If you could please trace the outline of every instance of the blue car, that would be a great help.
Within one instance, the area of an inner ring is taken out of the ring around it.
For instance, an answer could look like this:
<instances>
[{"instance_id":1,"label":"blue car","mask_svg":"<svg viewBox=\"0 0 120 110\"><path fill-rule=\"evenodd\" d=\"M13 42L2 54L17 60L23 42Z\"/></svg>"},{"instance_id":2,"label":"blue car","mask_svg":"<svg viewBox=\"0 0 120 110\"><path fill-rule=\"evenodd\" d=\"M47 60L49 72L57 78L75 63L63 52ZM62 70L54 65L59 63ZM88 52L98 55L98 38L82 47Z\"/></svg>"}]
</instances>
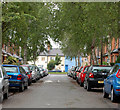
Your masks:
<instances>
[{"instance_id":1,"label":"blue car","mask_svg":"<svg viewBox=\"0 0 120 110\"><path fill-rule=\"evenodd\" d=\"M23 92L25 88L26 90L28 87L28 77L25 71L22 66L14 65L3 65L4 69L6 70L7 74L10 78L9 81L9 87L12 88L18 88L20 92Z\"/></svg>"},{"instance_id":2,"label":"blue car","mask_svg":"<svg viewBox=\"0 0 120 110\"><path fill-rule=\"evenodd\" d=\"M110 94L111 97L111 101L113 102L117 101L115 100L119 98L117 97L120 97L120 63L116 63L111 70L107 77L104 81L103 96L105 98L109 97Z\"/></svg>"}]
</instances>

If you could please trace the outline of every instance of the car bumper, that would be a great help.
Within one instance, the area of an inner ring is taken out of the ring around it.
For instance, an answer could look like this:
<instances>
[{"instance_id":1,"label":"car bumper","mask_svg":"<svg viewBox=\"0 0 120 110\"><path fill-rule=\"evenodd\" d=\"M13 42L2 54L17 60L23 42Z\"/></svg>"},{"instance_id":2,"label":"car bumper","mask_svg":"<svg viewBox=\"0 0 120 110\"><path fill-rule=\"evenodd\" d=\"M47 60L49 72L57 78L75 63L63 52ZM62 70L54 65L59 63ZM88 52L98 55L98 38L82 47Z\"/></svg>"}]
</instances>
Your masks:
<instances>
[{"instance_id":1,"label":"car bumper","mask_svg":"<svg viewBox=\"0 0 120 110\"><path fill-rule=\"evenodd\" d=\"M20 87L22 85L22 81L9 81L9 87Z\"/></svg>"},{"instance_id":2,"label":"car bumper","mask_svg":"<svg viewBox=\"0 0 120 110\"><path fill-rule=\"evenodd\" d=\"M96 87L97 88L105 86L104 85L104 79L91 79L93 78L89 79L89 83L90 87L95 88Z\"/></svg>"},{"instance_id":3,"label":"car bumper","mask_svg":"<svg viewBox=\"0 0 120 110\"><path fill-rule=\"evenodd\" d=\"M120 86L114 86L114 93L118 96L120 96L120 91L117 90L120 90Z\"/></svg>"}]
</instances>

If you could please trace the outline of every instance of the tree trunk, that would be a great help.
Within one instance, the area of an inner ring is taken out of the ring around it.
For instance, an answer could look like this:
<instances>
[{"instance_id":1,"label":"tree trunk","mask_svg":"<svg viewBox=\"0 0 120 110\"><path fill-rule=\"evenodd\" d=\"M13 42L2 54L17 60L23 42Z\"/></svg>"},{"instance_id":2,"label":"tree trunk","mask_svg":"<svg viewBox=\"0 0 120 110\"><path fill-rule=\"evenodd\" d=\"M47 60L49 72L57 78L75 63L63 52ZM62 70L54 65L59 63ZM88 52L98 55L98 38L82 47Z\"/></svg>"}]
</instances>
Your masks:
<instances>
[{"instance_id":1,"label":"tree trunk","mask_svg":"<svg viewBox=\"0 0 120 110\"><path fill-rule=\"evenodd\" d=\"M75 55L75 63L77 67L77 59Z\"/></svg>"},{"instance_id":2,"label":"tree trunk","mask_svg":"<svg viewBox=\"0 0 120 110\"><path fill-rule=\"evenodd\" d=\"M80 56L78 54L78 66L80 66Z\"/></svg>"},{"instance_id":3,"label":"tree trunk","mask_svg":"<svg viewBox=\"0 0 120 110\"><path fill-rule=\"evenodd\" d=\"M108 63L110 66L110 61L111 49L111 39L109 35L108 42Z\"/></svg>"},{"instance_id":4,"label":"tree trunk","mask_svg":"<svg viewBox=\"0 0 120 110\"><path fill-rule=\"evenodd\" d=\"M103 65L103 43L101 39L101 65Z\"/></svg>"},{"instance_id":5,"label":"tree trunk","mask_svg":"<svg viewBox=\"0 0 120 110\"><path fill-rule=\"evenodd\" d=\"M94 47L93 51L94 61L96 65L97 63L97 59L95 49Z\"/></svg>"},{"instance_id":6,"label":"tree trunk","mask_svg":"<svg viewBox=\"0 0 120 110\"><path fill-rule=\"evenodd\" d=\"M0 37L0 64L2 64L2 37Z\"/></svg>"},{"instance_id":7,"label":"tree trunk","mask_svg":"<svg viewBox=\"0 0 120 110\"><path fill-rule=\"evenodd\" d=\"M28 63L27 62L27 47L28 46L24 45L24 64Z\"/></svg>"}]
</instances>

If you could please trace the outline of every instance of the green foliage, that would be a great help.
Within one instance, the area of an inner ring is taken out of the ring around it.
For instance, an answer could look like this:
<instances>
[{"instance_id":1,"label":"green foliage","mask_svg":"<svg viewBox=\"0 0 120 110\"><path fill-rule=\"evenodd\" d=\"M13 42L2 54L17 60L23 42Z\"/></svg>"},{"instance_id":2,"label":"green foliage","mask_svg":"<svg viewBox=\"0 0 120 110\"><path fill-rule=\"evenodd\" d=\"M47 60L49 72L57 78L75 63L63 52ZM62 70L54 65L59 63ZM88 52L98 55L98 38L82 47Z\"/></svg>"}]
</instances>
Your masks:
<instances>
[{"instance_id":1,"label":"green foliage","mask_svg":"<svg viewBox=\"0 0 120 110\"><path fill-rule=\"evenodd\" d=\"M58 53L55 58L55 65L59 65L61 62L60 58L62 58L58 56Z\"/></svg>"},{"instance_id":2,"label":"green foliage","mask_svg":"<svg viewBox=\"0 0 120 110\"><path fill-rule=\"evenodd\" d=\"M115 63L120 63L120 57L119 55Z\"/></svg>"},{"instance_id":3,"label":"green foliage","mask_svg":"<svg viewBox=\"0 0 120 110\"><path fill-rule=\"evenodd\" d=\"M47 69L50 70L54 69L55 67L55 62L56 61L52 60L47 64Z\"/></svg>"},{"instance_id":4,"label":"green foliage","mask_svg":"<svg viewBox=\"0 0 120 110\"><path fill-rule=\"evenodd\" d=\"M6 59L7 60L2 63L5 64L9 64L18 65L19 63L18 64L19 61L17 59L10 56Z\"/></svg>"},{"instance_id":5,"label":"green foliage","mask_svg":"<svg viewBox=\"0 0 120 110\"><path fill-rule=\"evenodd\" d=\"M106 62L103 62L103 65L110 65Z\"/></svg>"},{"instance_id":6,"label":"green foliage","mask_svg":"<svg viewBox=\"0 0 120 110\"><path fill-rule=\"evenodd\" d=\"M115 63L110 63L111 66L114 66Z\"/></svg>"}]
</instances>

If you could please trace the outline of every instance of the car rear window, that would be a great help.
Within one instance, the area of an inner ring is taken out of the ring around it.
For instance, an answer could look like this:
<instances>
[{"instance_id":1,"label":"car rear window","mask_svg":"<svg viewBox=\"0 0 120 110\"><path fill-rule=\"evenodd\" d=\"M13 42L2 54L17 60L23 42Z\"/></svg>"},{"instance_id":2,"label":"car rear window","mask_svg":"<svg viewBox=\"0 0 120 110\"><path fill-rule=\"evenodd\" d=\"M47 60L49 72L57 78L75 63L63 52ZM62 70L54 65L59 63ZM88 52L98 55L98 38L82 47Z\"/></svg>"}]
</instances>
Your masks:
<instances>
[{"instance_id":1,"label":"car rear window","mask_svg":"<svg viewBox=\"0 0 120 110\"><path fill-rule=\"evenodd\" d=\"M25 66L22 66L25 71L28 72L29 72L29 68Z\"/></svg>"},{"instance_id":2,"label":"car rear window","mask_svg":"<svg viewBox=\"0 0 120 110\"><path fill-rule=\"evenodd\" d=\"M18 73L18 68L16 67L9 66L11 67L5 66L7 67L4 67L6 71L6 72L13 73Z\"/></svg>"},{"instance_id":3,"label":"car rear window","mask_svg":"<svg viewBox=\"0 0 120 110\"><path fill-rule=\"evenodd\" d=\"M93 67L92 70L94 72L102 71L103 72L109 72L110 71L112 67L103 67L105 66L101 67L97 66L99 67Z\"/></svg>"}]
</instances>

